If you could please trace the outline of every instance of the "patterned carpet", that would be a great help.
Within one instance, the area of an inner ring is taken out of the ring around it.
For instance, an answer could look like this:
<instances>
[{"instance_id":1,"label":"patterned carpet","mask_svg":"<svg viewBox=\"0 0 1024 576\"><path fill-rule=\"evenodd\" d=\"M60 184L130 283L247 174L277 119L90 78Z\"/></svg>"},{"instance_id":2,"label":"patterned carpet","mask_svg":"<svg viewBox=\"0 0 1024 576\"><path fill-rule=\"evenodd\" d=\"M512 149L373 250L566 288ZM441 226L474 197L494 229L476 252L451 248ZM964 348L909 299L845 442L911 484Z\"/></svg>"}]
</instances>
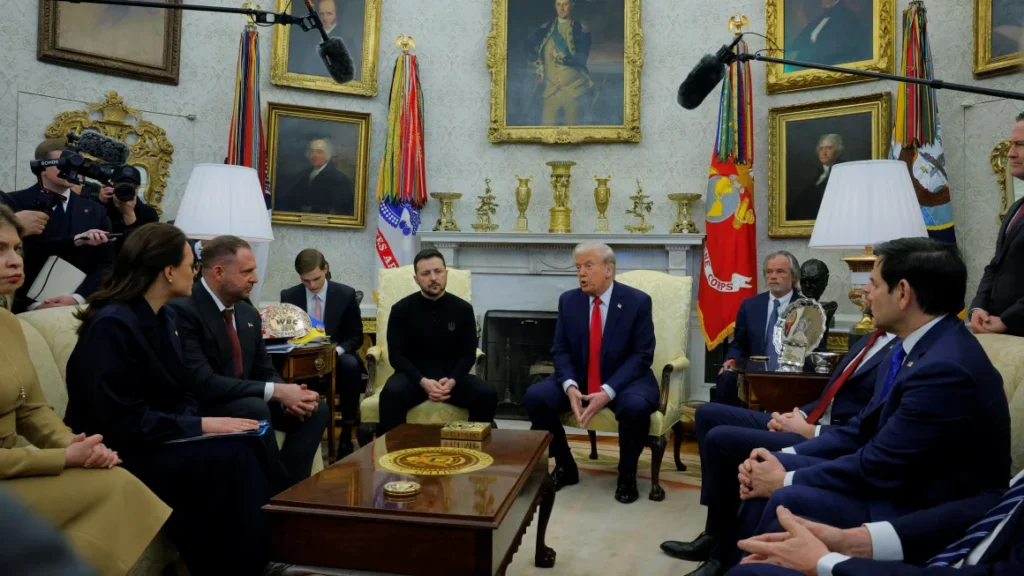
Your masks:
<instances>
[{"instance_id":1,"label":"patterned carpet","mask_svg":"<svg viewBox=\"0 0 1024 576\"><path fill-rule=\"evenodd\" d=\"M588 436L569 436L569 444L578 467L589 472L616 474L620 454L616 436L599 436L597 446L598 460L589 460L591 450ZM685 472L678 472L674 462L672 440L670 435L661 468L660 482L699 488L701 484L700 460L693 442L685 442L681 448L680 460L688 467ZM638 477L642 480L649 480L651 469L651 453L649 448L645 448L638 465Z\"/></svg>"}]
</instances>

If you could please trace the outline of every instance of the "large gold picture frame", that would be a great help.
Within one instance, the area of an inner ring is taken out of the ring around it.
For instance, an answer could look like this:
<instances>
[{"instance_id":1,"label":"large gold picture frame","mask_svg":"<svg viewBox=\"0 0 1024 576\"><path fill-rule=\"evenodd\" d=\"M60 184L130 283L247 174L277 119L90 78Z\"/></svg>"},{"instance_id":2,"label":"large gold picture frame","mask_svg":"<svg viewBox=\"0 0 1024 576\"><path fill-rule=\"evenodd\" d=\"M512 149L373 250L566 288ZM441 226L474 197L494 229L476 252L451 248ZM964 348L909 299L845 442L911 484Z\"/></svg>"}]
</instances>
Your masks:
<instances>
[{"instance_id":1,"label":"large gold picture frame","mask_svg":"<svg viewBox=\"0 0 1024 576\"><path fill-rule=\"evenodd\" d=\"M770 50L770 55L784 58L835 65L853 69L893 74L895 70L895 0L872 0L872 56L866 59L846 62L818 62L816 58ZM806 69L786 70L783 64L767 63L766 68L767 79L766 93L773 94L868 81L873 79L836 72ZM766 27L769 47L786 49L786 3L793 0L766 0Z\"/></svg>"},{"instance_id":2,"label":"large gold picture frame","mask_svg":"<svg viewBox=\"0 0 1024 576\"><path fill-rule=\"evenodd\" d=\"M822 164L820 158L814 156L825 137L839 134L841 139L836 162L888 158L890 145L892 93L879 93L862 96L769 109L769 181L768 198L769 238L808 238L812 234L815 219L789 216L801 209L796 206L790 207L789 203L801 198L803 202L817 194L815 200L819 205L827 177L821 182ZM789 189L792 184L803 182L805 186L793 186L796 190Z\"/></svg>"},{"instance_id":3,"label":"large gold picture frame","mask_svg":"<svg viewBox=\"0 0 1024 576\"><path fill-rule=\"evenodd\" d=\"M313 45L319 43L320 37L316 31L304 32L296 26L277 26L274 34L271 73L271 83L275 85L372 97L378 94L377 72L382 0L355 0L365 5L362 29L361 50L354 50L355 39L342 37L352 56L358 73L355 79L340 85L331 78L313 53L307 54L308 58L315 60L315 73L301 73L289 70L290 46L292 35L301 34ZM278 11L305 15L305 10L301 1L287 0L277 0ZM335 0L336 7L353 0Z\"/></svg>"},{"instance_id":4,"label":"large gold picture frame","mask_svg":"<svg viewBox=\"0 0 1024 576\"><path fill-rule=\"evenodd\" d=\"M182 11L153 8L75 4L53 0L39 0L37 58L44 62L147 81L175 85L179 83L180 48ZM110 38L117 38L130 43L130 47L118 47L111 43ZM149 29L163 30L159 38L148 37ZM169 4L181 4L183 0L162 0Z\"/></svg>"},{"instance_id":5,"label":"large gold picture frame","mask_svg":"<svg viewBox=\"0 0 1024 576\"><path fill-rule=\"evenodd\" d=\"M996 145L990 156L991 167L997 178L997 183L1000 190L1000 210L998 214L998 221L1000 224L1010 208L1024 193L1024 181L1017 179L1010 173L1010 169L1008 156L1011 145L1010 141L1003 141Z\"/></svg>"},{"instance_id":6,"label":"large gold picture frame","mask_svg":"<svg viewBox=\"0 0 1024 576\"><path fill-rule=\"evenodd\" d=\"M1012 53L992 54L996 52L1007 52L1004 50L994 50L994 35L993 22L1004 19L1000 15L995 13L997 9L1007 9L1010 2L1017 2L1021 0L974 0L974 63L973 72L975 77L979 78L1011 73L1024 65L1024 53L1017 51ZM1016 41L1020 36L1019 31L1016 38L1009 38L1010 43ZM1007 42L1006 38L1002 38L1003 42ZM1000 6L993 6L996 2Z\"/></svg>"},{"instance_id":7,"label":"large gold picture frame","mask_svg":"<svg viewBox=\"0 0 1024 576\"><path fill-rule=\"evenodd\" d=\"M491 76L491 100L488 139L492 143L513 142L539 142L551 144L573 144L599 142L616 142L639 143L642 138L640 119L641 107L641 73L643 66L643 46L644 36L641 25L641 0L623 0L623 14L622 99L621 123L610 125L593 124L581 125L510 125L508 116L510 51L509 26L510 4L516 7L518 18L526 8L516 0L492 0L492 28L487 40L486 64ZM549 12L537 15L537 25L555 20L554 2L543 4ZM512 44L518 48L520 41L516 40ZM599 82L594 85L601 89Z\"/></svg>"},{"instance_id":8,"label":"large gold picture frame","mask_svg":"<svg viewBox=\"0 0 1024 576\"><path fill-rule=\"evenodd\" d=\"M371 118L369 113L325 109L271 102L268 106L268 171L271 188L272 222L278 224L351 229L365 229L366 215ZM322 154L326 148L326 164L316 165L316 154ZM353 197L347 198L349 186Z\"/></svg>"},{"instance_id":9,"label":"large gold picture frame","mask_svg":"<svg viewBox=\"0 0 1024 576\"><path fill-rule=\"evenodd\" d=\"M103 103L88 103L89 110L76 110L59 113L45 131L45 138L65 139L71 130L79 135L85 130L97 132L128 145L130 152L127 164L139 168L142 178L139 194L143 202L155 209L158 215L162 216L162 199L170 174L169 169L173 161L174 146L168 139L164 129L146 120L141 120L141 112L126 105L123 98L112 90L106 96Z\"/></svg>"}]
</instances>

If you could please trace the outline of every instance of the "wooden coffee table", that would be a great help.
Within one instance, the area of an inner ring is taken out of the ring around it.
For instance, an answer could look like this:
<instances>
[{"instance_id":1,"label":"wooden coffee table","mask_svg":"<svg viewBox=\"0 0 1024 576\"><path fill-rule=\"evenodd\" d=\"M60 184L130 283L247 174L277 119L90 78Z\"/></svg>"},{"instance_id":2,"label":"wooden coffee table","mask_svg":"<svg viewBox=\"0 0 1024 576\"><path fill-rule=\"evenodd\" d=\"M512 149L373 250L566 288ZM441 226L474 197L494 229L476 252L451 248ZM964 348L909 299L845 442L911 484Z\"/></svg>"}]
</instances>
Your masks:
<instances>
[{"instance_id":1,"label":"wooden coffee table","mask_svg":"<svg viewBox=\"0 0 1024 576\"><path fill-rule=\"evenodd\" d=\"M456 475L410 475L393 472L379 465L380 457L399 450L442 446L439 426L403 424L314 476L275 496L264 509L269 515L272 536L271 559L276 562L315 567L415 576L440 574L503 575L539 507L535 565L549 568L555 564L555 551L545 545L545 534L555 495L548 471L547 448L551 437L542 431L494 430L478 449L493 458L493 464L480 470ZM409 479L421 483L421 493L409 502L386 499L382 489L387 482Z\"/></svg>"}]
</instances>

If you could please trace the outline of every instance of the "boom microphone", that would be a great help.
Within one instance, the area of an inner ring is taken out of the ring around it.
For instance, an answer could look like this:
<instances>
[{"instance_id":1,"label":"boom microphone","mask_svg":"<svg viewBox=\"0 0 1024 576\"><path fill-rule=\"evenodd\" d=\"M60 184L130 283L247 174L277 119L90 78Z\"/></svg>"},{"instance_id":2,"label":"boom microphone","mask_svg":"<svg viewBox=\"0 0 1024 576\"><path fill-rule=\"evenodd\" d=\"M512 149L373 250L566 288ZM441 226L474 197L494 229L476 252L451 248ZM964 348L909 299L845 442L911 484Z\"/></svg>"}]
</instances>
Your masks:
<instances>
[{"instance_id":1,"label":"boom microphone","mask_svg":"<svg viewBox=\"0 0 1024 576\"><path fill-rule=\"evenodd\" d=\"M111 164L122 165L126 163L130 155L130 151L127 145L121 142L92 131L83 131L77 138L73 138L73 133L68 136L68 143L74 145L82 152Z\"/></svg>"},{"instance_id":2,"label":"boom microphone","mask_svg":"<svg viewBox=\"0 0 1024 576\"><path fill-rule=\"evenodd\" d=\"M343 41L336 37L328 37L318 14L314 8L311 0L305 0L305 4L309 13L309 17L315 27L319 32L323 41L318 47L318 53L333 80L339 83L347 83L354 79L354 63Z\"/></svg>"},{"instance_id":3,"label":"boom microphone","mask_svg":"<svg viewBox=\"0 0 1024 576\"><path fill-rule=\"evenodd\" d=\"M737 57L733 50L742 38L742 35L737 35L732 44L723 46L715 55L707 54L702 57L700 61L691 71L678 89L677 98L679 105L688 110L692 110L698 107L723 79L728 65L736 61Z\"/></svg>"}]
</instances>

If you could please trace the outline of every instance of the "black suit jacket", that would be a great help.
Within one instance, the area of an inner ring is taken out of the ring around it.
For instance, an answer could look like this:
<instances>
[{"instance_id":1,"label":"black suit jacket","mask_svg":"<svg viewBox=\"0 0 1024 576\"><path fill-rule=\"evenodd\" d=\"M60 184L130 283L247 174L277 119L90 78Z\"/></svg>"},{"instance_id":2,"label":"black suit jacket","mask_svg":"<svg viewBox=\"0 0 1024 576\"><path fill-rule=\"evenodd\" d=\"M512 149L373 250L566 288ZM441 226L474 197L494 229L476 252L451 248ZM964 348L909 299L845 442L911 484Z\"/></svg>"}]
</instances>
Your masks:
<instances>
[{"instance_id":1,"label":"black suit jacket","mask_svg":"<svg viewBox=\"0 0 1024 576\"><path fill-rule=\"evenodd\" d=\"M824 171L823 166L819 165L812 178L804 183L798 190L788 191L786 201L786 220L812 220L816 219L829 178L819 181Z\"/></svg>"},{"instance_id":2,"label":"black suit jacket","mask_svg":"<svg viewBox=\"0 0 1024 576\"><path fill-rule=\"evenodd\" d=\"M113 264L115 252L111 242L97 247L87 246L74 247L74 236L91 229L111 230L111 223L103 206L96 202L83 198L71 192L63 221L51 218L41 235L28 236L24 239L25 261L25 282L17 294L22 304L19 309L31 301L25 296L49 256L56 255L76 267L87 275L75 292L86 299L101 286L104 272ZM8 194L8 200L15 211L37 209L41 203L47 202L49 193L44 192L38 184L27 189Z\"/></svg>"},{"instance_id":3,"label":"black suit jacket","mask_svg":"<svg viewBox=\"0 0 1024 576\"><path fill-rule=\"evenodd\" d=\"M726 355L726 360L736 360L766 354L768 344L765 340L766 326L768 318L768 307L771 300L770 292L767 291L748 298L741 302L734 325L734 339L729 343ZM816 351L824 351L826 344L826 338L823 337ZM790 304L803 296L795 290L790 300ZM779 314L783 314L784 308L780 308Z\"/></svg>"},{"instance_id":4,"label":"black suit jacket","mask_svg":"<svg viewBox=\"0 0 1024 576\"><path fill-rule=\"evenodd\" d=\"M333 162L329 162L322 171L310 181L313 168L302 171L286 197L280 199L274 207L279 210L321 214L354 215L355 188L352 180L334 166Z\"/></svg>"},{"instance_id":5,"label":"black suit jacket","mask_svg":"<svg viewBox=\"0 0 1024 576\"><path fill-rule=\"evenodd\" d=\"M235 378L230 346L223 316L213 298L201 282L195 282L191 297L175 299L170 304L177 313L177 322L186 369L190 372L192 392L204 408L208 406L217 406L245 397L263 398L267 382L280 382L281 378L274 368L263 341L261 319L257 310L249 303L241 301L234 304L235 323L241 347L243 366L242 378Z\"/></svg>"},{"instance_id":6,"label":"black suit jacket","mask_svg":"<svg viewBox=\"0 0 1024 576\"><path fill-rule=\"evenodd\" d=\"M348 353L354 355L362 345L363 338L361 314L354 289L344 284L328 281L327 286L327 295L322 319L327 335ZM280 302L292 304L307 312L307 299L305 286L301 284L281 291Z\"/></svg>"},{"instance_id":7,"label":"black suit jacket","mask_svg":"<svg viewBox=\"0 0 1024 576\"><path fill-rule=\"evenodd\" d=\"M980 559L979 563L973 566L964 566L954 571L949 568L923 568L928 560L967 534L969 528L986 517L987 512L1001 501L1003 491L993 490L965 499L951 502L904 516L890 522L899 536L904 554L904 563L887 562L859 559L846 560L836 565L831 572L836 576L933 576L952 575L975 576L1016 576L1024 573L1024 523L1021 519L1024 509L1018 507Z\"/></svg>"},{"instance_id":8,"label":"black suit jacket","mask_svg":"<svg viewBox=\"0 0 1024 576\"><path fill-rule=\"evenodd\" d=\"M1019 221L1007 236L1006 231L1008 225L1024 203L1024 198L1014 203L1008 211L999 229L994 256L986 267L971 308L980 308L992 315L998 316L1007 327L1007 333L1016 336L1024 336L1024 232L1024 221Z\"/></svg>"}]
</instances>

